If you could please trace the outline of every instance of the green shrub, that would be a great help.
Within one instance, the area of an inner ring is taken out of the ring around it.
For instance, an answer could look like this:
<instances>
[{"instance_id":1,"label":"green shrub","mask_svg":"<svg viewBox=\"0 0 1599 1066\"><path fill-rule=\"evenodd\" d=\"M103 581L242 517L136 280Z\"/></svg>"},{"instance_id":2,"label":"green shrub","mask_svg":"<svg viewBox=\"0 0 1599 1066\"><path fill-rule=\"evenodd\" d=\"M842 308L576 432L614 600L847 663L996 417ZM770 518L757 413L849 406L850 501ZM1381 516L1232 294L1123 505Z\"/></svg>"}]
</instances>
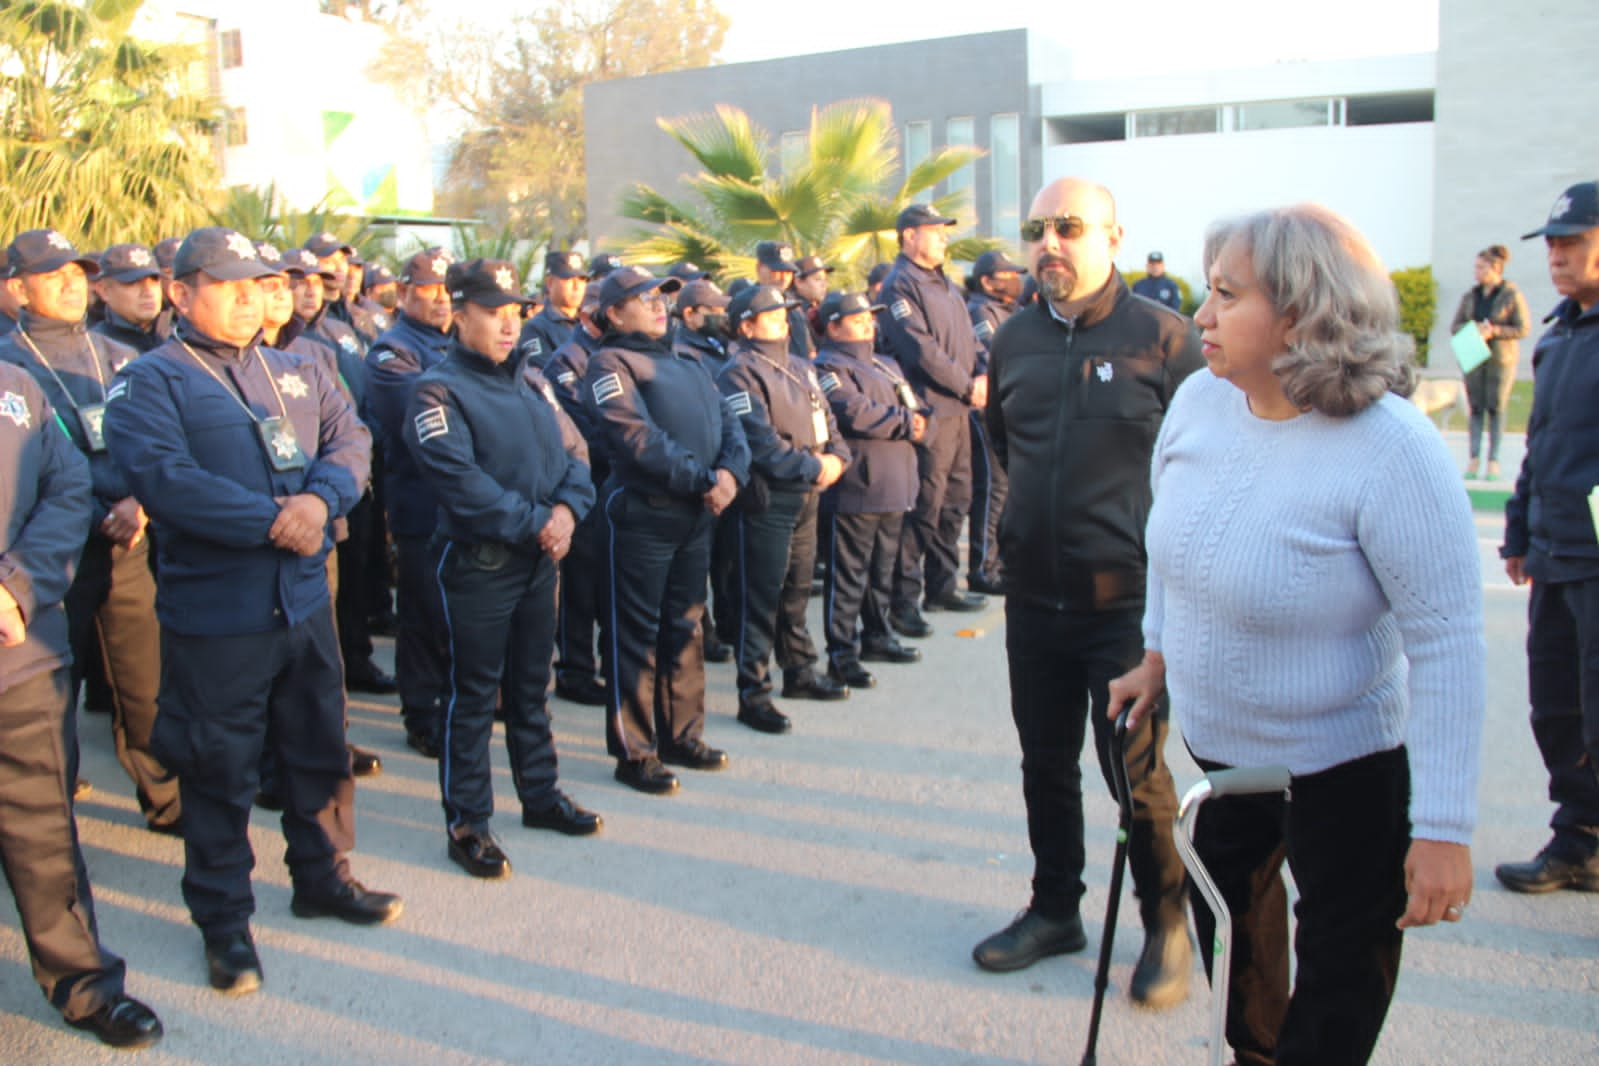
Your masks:
<instances>
[{"instance_id":1,"label":"green shrub","mask_svg":"<svg viewBox=\"0 0 1599 1066\"><path fill-rule=\"evenodd\" d=\"M1390 276L1397 292L1400 308L1400 329L1415 339L1417 366L1428 366L1428 338L1434 322L1437 302L1437 285L1430 266L1420 266L1393 271Z\"/></svg>"}]
</instances>

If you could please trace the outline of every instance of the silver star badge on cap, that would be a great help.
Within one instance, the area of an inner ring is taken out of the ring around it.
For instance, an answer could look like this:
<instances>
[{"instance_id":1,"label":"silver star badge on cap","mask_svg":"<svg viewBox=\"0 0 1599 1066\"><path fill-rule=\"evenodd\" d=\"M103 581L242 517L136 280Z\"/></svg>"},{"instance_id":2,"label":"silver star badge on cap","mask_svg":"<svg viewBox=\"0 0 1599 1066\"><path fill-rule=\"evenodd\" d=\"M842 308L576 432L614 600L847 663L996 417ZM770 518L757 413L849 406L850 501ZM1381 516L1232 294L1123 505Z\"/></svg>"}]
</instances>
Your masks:
<instances>
[{"instance_id":1,"label":"silver star badge on cap","mask_svg":"<svg viewBox=\"0 0 1599 1066\"><path fill-rule=\"evenodd\" d=\"M70 250L71 244L60 234L52 230L48 234L46 238L46 243L51 247L64 250Z\"/></svg>"},{"instance_id":2,"label":"silver star badge on cap","mask_svg":"<svg viewBox=\"0 0 1599 1066\"><path fill-rule=\"evenodd\" d=\"M141 248L135 248L130 251L128 257L130 264L136 267L143 267L148 266L151 262L152 258L149 252Z\"/></svg>"},{"instance_id":3,"label":"silver star badge on cap","mask_svg":"<svg viewBox=\"0 0 1599 1066\"><path fill-rule=\"evenodd\" d=\"M225 242L227 248L241 259L252 260L256 258L255 248L252 242L241 234L235 232L229 234Z\"/></svg>"},{"instance_id":4,"label":"silver star badge on cap","mask_svg":"<svg viewBox=\"0 0 1599 1066\"><path fill-rule=\"evenodd\" d=\"M503 290L509 291L514 285L514 276L509 268L503 267L496 271L495 278L497 285Z\"/></svg>"}]
</instances>

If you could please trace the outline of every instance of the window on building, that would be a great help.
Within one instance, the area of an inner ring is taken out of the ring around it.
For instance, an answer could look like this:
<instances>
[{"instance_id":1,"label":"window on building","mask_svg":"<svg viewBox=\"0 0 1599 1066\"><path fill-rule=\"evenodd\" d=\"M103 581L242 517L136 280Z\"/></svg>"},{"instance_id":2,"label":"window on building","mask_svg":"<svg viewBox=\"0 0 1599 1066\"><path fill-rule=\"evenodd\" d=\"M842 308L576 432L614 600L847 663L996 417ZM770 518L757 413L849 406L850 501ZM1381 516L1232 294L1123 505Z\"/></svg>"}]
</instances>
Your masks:
<instances>
[{"instance_id":1,"label":"window on building","mask_svg":"<svg viewBox=\"0 0 1599 1066\"><path fill-rule=\"evenodd\" d=\"M1138 112L1131 115L1132 137L1145 137L1213 133L1220 132L1220 109L1215 107L1191 109L1182 109Z\"/></svg>"},{"instance_id":2,"label":"window on building","mask_svg":"<svg viewBox=\"0 0 1599 1066\"><path fill-rule=\"evenodd\" d=\"M928 157L932 151L931 122L924 120L907 122L905 132L905 164L907 172Z\"/></svg>"},{"instance_id":3,"label":"window on building","mask_svg":"<svg viewBox=\"0 0 1599 1066\"><path fill-rule=\"evenodd\" d=\"M1049 119L1046 124L1047 146L1126 140L1128 134L1127 116L1124 111L1092 115L1077 115Z\"/></svg>"},{"instance_id":4,"label":"window on building","mask_svg":"<svg viewBox=\"0 0 1599 1066\"><path fill-rule=\"evenodd\" d=\"M242 32L238 29L231 29L220 32L220 53L222 69L234 69L243 66L242 41Z\"/></svg>"},{"instance_id":5,"label":"window on building","mask_svg":"<svg viewBox=\"0 0 1599 1066\"><path fill-rule=\"evenodd\" d=\"M781 134L779 151L780 165L784 174L791 174L804 165L808 149L808 134L803 131L788 131Z\"/></svg>"},{"instance_id":6,"label":"window on building","mask_svg":"<svg viewBox=\"0 0 1599 1066\"><path fill-rule=\"evenodd\" d=\"M1253 102L1235 105L1233 129L1243 131L1314 127L1333 125L1341 118L1342 100L1321 98L1277 101Z\"/></svg>"},{"instance_id":7,"label":"window on building","mask_svg":"<svg viewBox=\"0 0 1599 1066\"><path fill-rule=\"evenodd\" d=\"M976 147L975 123L972 117L957 117L948 119L946 125L946 145L950 147ZM946 192L953 193L969 192L975 184L975 167L969 164L950 176L946 181Z\"/></svg>"},{"instance_id":8,"label":"window on building","mask_svg":"<svg viewBox=\"0 0 1599 1066\"><path fill-rule=\"evenodd\" d=\"M1434 121L1434 94L1429 91L1351 97L1346 100L1346 124L1350 126L1415 123L1429 123Z\"/></svg>"},{"instance_id":9,"label":"window on building","mask_svg":"<svg viewBox=\"0 0 1599 1066\"><path fill-rule=\"evenodd\" d=\"M1021 225L1021 171L1019 114L994 114L990 120L991 208L988 233L1008 240L1014 240Z\"/></svg>"},{"instance_id":10,"label":"window on building","mask_svg":"<svg viewBox=\"0 0 1599 1066\"><path fill-rule=\"evenodd\" d=\"M246 111L243 107L226 109L224 121L224 142L227 147L241 147L248 144L248 137Z\"/></svg>"}]
</instances>

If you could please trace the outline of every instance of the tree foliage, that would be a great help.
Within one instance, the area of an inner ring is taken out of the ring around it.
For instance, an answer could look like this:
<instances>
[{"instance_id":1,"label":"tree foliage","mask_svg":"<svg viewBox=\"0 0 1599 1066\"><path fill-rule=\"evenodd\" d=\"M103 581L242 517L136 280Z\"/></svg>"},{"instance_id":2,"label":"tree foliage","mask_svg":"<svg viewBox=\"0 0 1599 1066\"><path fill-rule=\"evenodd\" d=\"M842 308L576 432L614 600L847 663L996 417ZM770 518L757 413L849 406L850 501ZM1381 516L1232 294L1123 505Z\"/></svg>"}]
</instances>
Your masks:
<instances>
[{"instance_id":1,"label":"tree foliage","mask_svg":"<svg viewBox=\"0 0 1599 1066\"><path fill-rule=\"evenodd\" d=\"M393 33L373 72L406 92L420 108L445 108L465 127L454 148L437 205L442 214L479 218L540 245L567 246L586 235L582 89L593 82L706 65L715 61L729 22L711 0L555 0L538 11L517 13L490 26L468 22L451 4L418 0L405 6L392 21Z\"/></svg>"},{"instance_id":2,"label":"tree foliage","mask_svg":"<svg viewBox=\"0 0 1599 1066\"><path fill-rule=\"evenodd\" d=\"M934 190L984 154L973 146L947 146L901 173L898 131L888 103L877 100L844 100L813 110L804 158L782 174L772 173L772 138L738 108L723 104L710 113L658 120L661 128L685 149L701 169L683 180L701 203L692 206L672 200L647 185L635 184L623 197L619 213L644 225L624 254L630 261L656 265L689 259L724 281L754 275L753 245L763 239L786 240L803 254L819 254L835 269L834 286L860 288L873 264L893 260L899 248L895 222L903 207L926 201L953 217L969 217L972 207L965 191L934 196ZM1000 242L972 238L951 242L949 258L968 262Z\"/></svg>"},{"instance_id":3,"label":"tree foliage","mask_svg":"<svg viewBox=\"0 0 1599 1066\"><path fill-rule=\"evenodd\" d=\"M213 101L186 88L184 74L197 56L188 47L151 44L132 37L129 29L144 0L0 0L0 235L8 237L32 228L56 228L88 249L135 238L150 241L204 224L207 217L205 199L218 181L208 142L219 119Z\"/></svg>"},{"instance_id":4,"label":"tree foliage","mask_svg":"<svg viewBox=\"0 0 1599 1066\"><path fill-rule=\"evenodd\" d=\"M229 227L254 239L265 241L282 249L300 247L313 235L331 233L358 251L369 262L384 252L387 234L371 224L370 220L333 208L329 196L305 211L290 206L273 183L261 188L242 186L230 187L218 208L212 212L210 223Z\"/></svg>"},{"instance_id":5,"label":"tree foliage","mask_svg":"<svg viewBox=\"0 0 1599 1066\"><path fill-rule=\"evenodd\" d=\"M1430 265L1394 270L1390 276L1395 286L1400 306L1400 330L1415 339L1417 365L1427 367L1429 356L1429 336L1435 320L1438 287Z\"/></svg>"}]
</instances>

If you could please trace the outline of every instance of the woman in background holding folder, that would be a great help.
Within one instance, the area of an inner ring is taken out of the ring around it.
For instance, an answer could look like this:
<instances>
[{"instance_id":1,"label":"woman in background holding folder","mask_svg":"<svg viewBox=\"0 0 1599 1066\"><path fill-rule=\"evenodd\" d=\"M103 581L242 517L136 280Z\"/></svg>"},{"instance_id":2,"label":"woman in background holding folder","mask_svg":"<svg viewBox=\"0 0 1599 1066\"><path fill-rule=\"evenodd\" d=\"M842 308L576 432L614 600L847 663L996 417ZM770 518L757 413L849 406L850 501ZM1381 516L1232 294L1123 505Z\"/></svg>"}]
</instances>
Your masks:
<instances>
[{"instance_id":1,"label":"woman in background holding folder","mask_svg":"<svg viewBox=\"0 0 1599 1066\"><path fill-rule=\"evenodd\" d=\"M1490 351L1490 357L1464 374L1470 413L1469 442L1470 460L1465 476L1475 479L1481 473L1480 448L1485 415L1489 438L1486 477L1492 479L1500 476L1499 455L1504 414L1516 376L1520 339L1530 334L1530 317L1525 299L1518 287L1502 275L1510 254L1506 246L1494 244L1477 253L1474 268L1475 285L1464 293L1450 328L1453 335L1469 322L1474 323Z\"/></svg>"}]
</instances>

